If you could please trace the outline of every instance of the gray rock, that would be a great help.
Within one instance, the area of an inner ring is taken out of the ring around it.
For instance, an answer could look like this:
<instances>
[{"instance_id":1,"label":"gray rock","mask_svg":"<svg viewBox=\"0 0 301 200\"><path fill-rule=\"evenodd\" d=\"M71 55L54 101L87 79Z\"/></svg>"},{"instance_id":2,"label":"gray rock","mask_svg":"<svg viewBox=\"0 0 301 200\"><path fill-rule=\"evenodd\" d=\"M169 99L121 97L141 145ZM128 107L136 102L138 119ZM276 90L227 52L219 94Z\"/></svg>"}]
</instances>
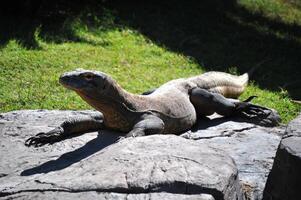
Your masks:
<instances>
[{"instance_id":1,"label":"gray rock","mask_svg":"<svg viewBox=\"0 0 301 200\"><path fill-rule=\"evenodd\" d=\"M182 200L215 200L211 195L207 194L191 195L179 194L163 193L165 192L157 193L132 194L112 193L101 193L94 191L74 193L69 192L46 191L42 192L26 192L14 194L0 198L8 200L15 199L44 199L61 200L61 199L65 200L84 199L86 200L93 199L93 200L98 199L103 200L101 199L111 200L109 199L118 200L157 200L155 199L164 200L175 200L173 199Z\"/></svg>"},{"instance_id":2,"label":"gray rock","mask_svg":"<svg viewBox=\"0 0 301 200\"><path fill-rule=\"evenodd\" d=\"M269 175L268 179L264 193L264 200L292 200L301 199L301 193L300 195L301 185L301 114L296 119L290 122L287 128L285 136L281 142L278 149L272 170Z\"/></svg>"},{"instance_id":3,"label":"gray rock","mask_svg":"<svg viewBox=\"0 0 301 200\"><path fill-rule=\"evenodd\" d=\"M292 120L287 127L286 130L284 137L284 138L288 137L293 136L301 137L301 114L298 115L296 119Z\"/></svg>"},{"instance_id":4,"label":"gray rock","mask_svg":"<svg viewBox=\"0 0 301 200\"><path fill-rule=\"evenodd\" d=\"M284 127L267 128L244 122L240 122L236 119L224 119L216 116L213 119L201 122L195 131L190 131L182 135L185 137L193 139L198 141L199 144L206 144L214 148L224 150L234 159L238 169L240 181L243 188L244 194L246 199L262 199L264 187L269 173L272 167L275 155L282 136L284 133Z\"/></svg>"},{"instance_id":5,"label":"gray rock","mask_svg":"<svg viewBox=\"0 0 301 200\"><path fill-rule=\"evenodd\" d=\"M40 110L38 111L19 111L7 113L0 115L0 197L4 199L88 199L200 199L208 200L213 199L243 199L241 187L238 178L238 172L234 160L223 151L213 147L212 143L199 142L172 135L157 135L135 138L131 138L118 141L118 133L103 131L99 133L89 133L51 145L38 148L28 148L24 146L25 139L42 131L47 131L58 125L67 118L76 115L88 115L94 111L50 111Z\"/></svg>"}]
</instances>

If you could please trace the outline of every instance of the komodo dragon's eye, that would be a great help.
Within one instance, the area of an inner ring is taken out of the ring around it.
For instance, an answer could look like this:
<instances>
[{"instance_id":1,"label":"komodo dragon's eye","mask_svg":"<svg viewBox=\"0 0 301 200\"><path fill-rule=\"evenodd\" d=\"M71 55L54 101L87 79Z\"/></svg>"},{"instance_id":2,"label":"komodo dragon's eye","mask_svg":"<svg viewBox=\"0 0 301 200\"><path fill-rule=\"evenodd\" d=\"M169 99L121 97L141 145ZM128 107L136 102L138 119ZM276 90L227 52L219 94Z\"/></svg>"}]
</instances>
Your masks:
<instances>
[{"instance_id":1,"label":"komodo dragon's eye","mask_svg":"<svg viewBox=\"0 0 301 200\"><path fill-rule=\"evenodd\" d=\"M84 78L89 81L90 80L94 79L93 78L93 75L89 73L85 74L84 73Z\"/></svg>"}]
</instances>

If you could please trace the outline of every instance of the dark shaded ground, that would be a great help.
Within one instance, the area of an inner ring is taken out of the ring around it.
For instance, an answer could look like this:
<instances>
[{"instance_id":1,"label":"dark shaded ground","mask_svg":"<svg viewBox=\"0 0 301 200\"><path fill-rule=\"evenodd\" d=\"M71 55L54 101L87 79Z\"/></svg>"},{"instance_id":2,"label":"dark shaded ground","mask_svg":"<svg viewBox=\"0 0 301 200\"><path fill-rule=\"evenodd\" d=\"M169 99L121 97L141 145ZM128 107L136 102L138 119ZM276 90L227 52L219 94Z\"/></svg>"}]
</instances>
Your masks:
<instances>
[{"instance_id":1,"label":"dark shaded ground","mask_svg":"<svg viewBox=\"0 0 301 200\"><path fill-rule=\"evenodd\" d=\"M116 23L122 26L128 26L132 27L160 45L164 46L172 51L179 52L194 59L208 70L217 70L226 71L231 67L237 67L237 71L241 73L260 63L264 62L257 70L253 78L260 87L271 90L287 89L293 99L301 99L301 69L300 65L301 45L296 38L301 38L301 27L297 25L289 25L268 19L261 15L252 13L238 5L235 0L222 1L214 0L192 1L164 1L159 2L153 1L95 1L91 0L83 2L77 1L70 3L57 0L50 4L45 1L39 1L39 6L27 8L20 13L20 8L16 10L8 10L0 20L0 45L4 46L11 39L15 39L28 48L39 48L33 36L35 31L39 27L41 36L47 41L59 43L65 41L86 42L76 36L68 25L68 21L78 15L84 10L100 15L104 7L114 11L116 18Z\"/></svg>"},{"instance_id":2,"label":"dark shaded ground","mask_svg":"<svg viewBox=\"0 0 301 200\"><path fill-rule=\"evenodd\" d=\"M255 74L253 78L262 88L266 88L270 90L279 90L279 87L286 87L292 97L297 99L301 98L300 80L301 74L300 60L301 50L301 45L294 38L301 38L301 27L296 25L293 26L270 20L260 15L256 15L237 5L235 1L204 0L206 1L171 1L158 3L144 2L136 3L133 5L126 3L111 4L111 7L116 10L120 18L152 40L173 51L179 52L192 57L196 60L208 70L220 70L225 71L230 67L238 67L238 72L242 73L254 66L264 61ZM283 38L276 37L275 32L279 32L285 35ZM263 28L267 28L269 31L259 31Z\"/></svg>"},{"instance_id":3,"label":"dark shaded ground","mask_svg":"<svg viewBox=\"0 0 301 200\"><path fill-rule=\"evenodd\" d=\"M27 0L20 2L12 0L8 5L0 8L0 48L4 46L12 39L17 40L20 44L29 49L40 49L34 35L38 29L39 34L45 41L59 43L67 41L82 42L86 42L76 36L71 27L71 22L75 17L80 15L85 8L91 7L93 8L97 1L90 0L84 1L76 0L72 1L56 0L49 2L45 0Z\"/></svg>"}]
</instances>

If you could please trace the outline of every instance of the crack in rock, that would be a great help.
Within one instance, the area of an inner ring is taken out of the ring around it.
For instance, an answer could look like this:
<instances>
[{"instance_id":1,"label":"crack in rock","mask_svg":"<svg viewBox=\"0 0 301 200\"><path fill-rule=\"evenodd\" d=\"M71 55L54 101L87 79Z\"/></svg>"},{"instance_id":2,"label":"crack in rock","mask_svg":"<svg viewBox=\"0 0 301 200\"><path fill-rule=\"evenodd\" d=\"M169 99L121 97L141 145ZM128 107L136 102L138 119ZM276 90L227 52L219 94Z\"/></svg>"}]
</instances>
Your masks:
<instances>
[{"instance_id":1,"label":"crack in rock","mask_svg":"<svg viewBox=\"0 0 301 200\"><path fill-rule=\"evenodd\" d=\"M223 137L231 137L236 134L239 133L256 128L255 124L254 126L247 127L239 129L234 129L229 131L227 130L222 131L220 135L206 136L202 136L194 137L190 135L192 134L187 135L183 135L184 138L189 139L197 140L204 139L209 139Z\"/></svg>"},{"instance_id":2,"label":"crack in rock","mask_svg":"<svg viewBox=\"0 0 301 200\"><path fill-rule=\"evenodd\" d=\"M72 190L71 189L64 187L58 186L57 184L43 181L38 180L34 180L34 182L41 184L45 184L53 186L55 188L63 188L68 190Z\"/></svg>"},{"instance_id":3,"label":"crack in rock","mask_svg":"<svg viewBox=\"0 0 301 200\"><path fill-rule=\"evenodd\" d=\"M0 178L7 176L9 175L5 173L0 173Z\"/></svg>"}]
</instances>

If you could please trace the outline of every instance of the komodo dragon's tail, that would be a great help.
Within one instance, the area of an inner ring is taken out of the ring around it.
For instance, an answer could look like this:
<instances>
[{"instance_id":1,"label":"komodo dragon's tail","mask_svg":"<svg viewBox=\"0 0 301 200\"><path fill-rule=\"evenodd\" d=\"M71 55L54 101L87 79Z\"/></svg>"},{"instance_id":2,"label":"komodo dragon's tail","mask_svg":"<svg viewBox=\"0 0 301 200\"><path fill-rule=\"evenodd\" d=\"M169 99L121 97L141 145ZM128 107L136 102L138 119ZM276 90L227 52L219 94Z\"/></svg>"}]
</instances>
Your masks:
<instances>
[{"instance_id":1,"label":"komodo dragon's tail","mask_svg":"<svg viewBox=\"0 0 301 200\"><path fill-rule=\"evenodd\" d=\"M227 73L221 72L216 72L212 71L214 72L208 72L201 75L196 78L195 78L194 82L198 85L198 87L206 89L212 92L219 93L226 97L231 98L237 98L244 90L247 85L249 79L249 75L250 74L246 73L240 76L232 75Z\"/></svg>"},{"instance_id":2,"label":"komodo dragon's tail","mask_svg":"<svg viewBox=\"0 0 301 200\"><path fill-rule=\"evenodd\" d=\"M196 77L192 77L190 80L194 82L198 85L198 87L206 89L212 92L214 92L219 93L228 98L237 98L241 95L248 83L249 79L249 78L254 72L254 71L264 63L268 61L269 60L268 58L260 62L253 67L247 72L242 75L238 76L222 72L208 72Z\"/></svg>"}]
</instances>

